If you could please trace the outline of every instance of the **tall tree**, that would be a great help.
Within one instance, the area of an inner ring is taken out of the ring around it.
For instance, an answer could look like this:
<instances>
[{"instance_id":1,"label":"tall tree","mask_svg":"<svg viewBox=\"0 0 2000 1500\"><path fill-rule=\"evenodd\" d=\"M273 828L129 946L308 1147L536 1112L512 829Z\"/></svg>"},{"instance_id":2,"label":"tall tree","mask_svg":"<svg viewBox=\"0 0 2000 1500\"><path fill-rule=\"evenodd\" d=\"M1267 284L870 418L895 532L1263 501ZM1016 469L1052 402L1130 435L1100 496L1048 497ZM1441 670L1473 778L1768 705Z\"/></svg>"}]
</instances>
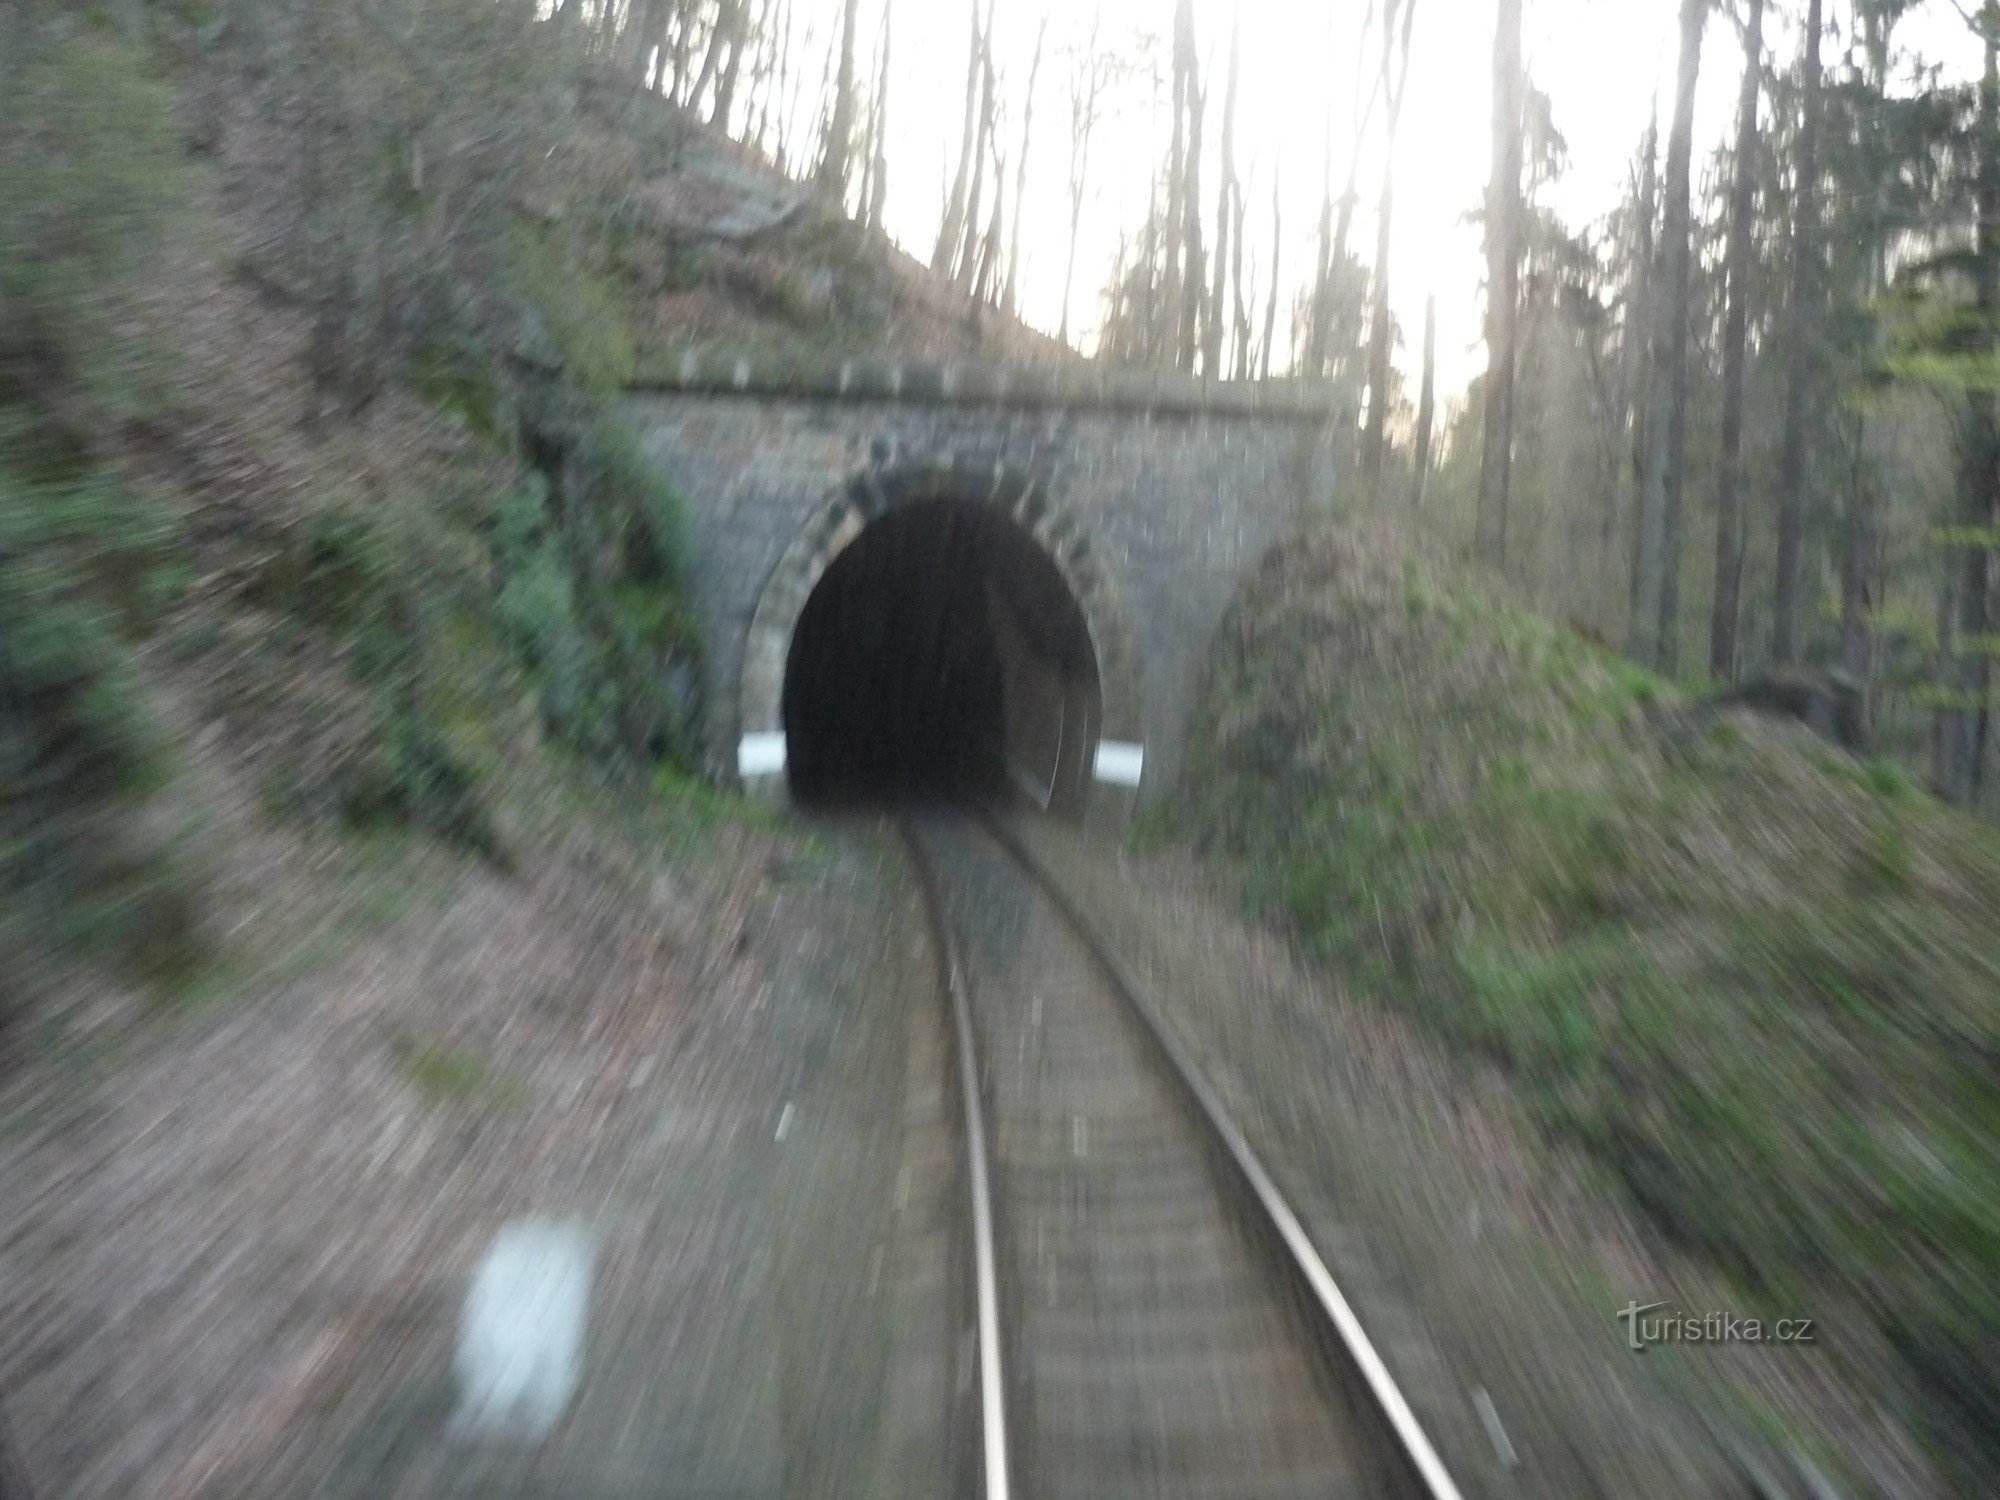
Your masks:
<instances>
[{"instance_id":1,"label":"tall tree","mask_svg":"<svg viewBox=\"0 0 2000 1500\"><path fill-rule=\"evenodd\" d=\"M1002 263L1002 237L1005 224L1005 195L1004 162L999 153L995 131L989 128L987 138L993 166L993 198L985 231L967 250L965 282L970 295L976 304L997 302L1001 293Z\"/></svg>"},{"instance_id":2,"label":"tall tree","mask_svg":"<svg viewBox=\"0 0 2000 1500\"><path fill-rule=\"evenodd\" d=\"M1333 136L1331 103L1325 119L1323 196L1316 239L1318 258L1307 311L1303 357L1298 363L1303 374L1322 376L1344 351L1335 349L1337 327L1341 314L1342 278L1346 267L1354 212L1358 202L1359 169L1368 130L1380 93L1380 71L1366 68L1366 41L1376 13L1376 0L1368 0L1354 50L1353 82L1349 92L1351 110L1348 157L1342 190L1337 200L1332 193ZM1363 80L1372 76L1373 81L1364 93Z\"/></svg>"},{"instance_id":3,"label":"tall tree","mask_svg":"<svg viewBox=\"0 0 2000 1500\"><path fill-rule=\"evenodd\" d=\"M1272 372L1280 278L1283 236L1282 203L1282 172L1274 168L1272 199L1272 228L1270 241L1272 258L1269 287L1261 343L1259 371L1262 378L1269 378Z\"/></svg>"},{"instance_id":4,"label":"tall tree","mask_svg":"<svg viewBox=\"0 0 2000 1500\"><path fill-rule=\"evenodd\" d=\"M1715 582L1710 623L1709 672L1720 680L1734 678L1743 547L1740 477L1749 294L1758 146L1757 116L1762 65L1762 29L1764 0L1749 0L1743 31L1744 65L1739 93L1726 258L1727 302L1724 331L1721 448L1717 489Z\"/></svg>"},{"instance_id":5,"label":"tall tree","mask_svg":"<svg viewBox=\"0 0 2000 1500\"><path fill-rule=\"evenodd\" d=\"M975 294L982 266L982 241L991 229L990 221L982 231L981 213L985 211L985 184L988 159L993 159L996 200L1001 193L1000 166L994 139L997 127L998 89L991 44L992 4L990 0L979 55L980 80L978 121L973 140L974 161L961 238L954 270L954 279L962 289Z\"/></svg>"},{"instance_id":6,"label":"tall tree","mask_svg":"<svg viewBox=\"0 0 2000 1500\"><path fill-rule=\"evenodd\" d=\"M1865 248L1864 295L1871 306L1887 286L1887 254L1890 235L1887 200L1899 174L1887 148L1886 117L1892 109L1888 94L1890 42L1895 25L1916 0L1857 0L1856 13L1862 35L1864 62L1859 143L1868 190L1868 207L1863 215ZM1876 487L1863 462L1869 426L1864 408L1855 411L1854 455L1842 541L1841 571L1842 615L1840 666L1853 683L1865 690L1871 676L1873 623L1870 617L1870 574L1876 541Z\"/></svg>"},{"instance_id":7,"label":"tall tree","mask_svg":"<svg viewBox=\"0 0 2000 1500\"><path fill-rule=\"evenodd\" d=\"M1652 389L1651 332L1659 281L1658 251L1658 113L1656 99L1641 146L1632 199L1632 227L1625 301L1622 357L1624 363L1623 412L1629 431L1629 461L1625 466L1634 496L1630 562L1628 570L1628 612L1636 612L1640 570L1638 556L1640 529L1637 522L1638 498L1644 493ZM1614 491L1612 522L1617 520L1617 496Z\"/></svg>"},{"instance_id":8,"label":"tall tree","mask_svg":"<svg viewBox=\"0 0 2000 1500\"><path fill-rule=\"evenodd\" d=\"M932 256L932 269L949 274L959 253L968 207L967 201L974 160L978 153L976 136L984 40L979 0L969 0L970 30L961 133L955 173ZM987 12L990 20L991 0Z\"/></svg>"},{"instance_id":9,"label":"tall tree","mask_svg":"<svg viewBox=\"0 0 2000 1500\"><path fill-rule=\"evenodd\" d=\"M888 111L893 33L894 0L885 0L882 20L876 86L871 104L872 151L864 209L864 220L871 229L881 232L886 201Z\"/></svg>"},{"instance_id":10,"label":"tall tree","mask_svg":"<svg viewBox=\"0 0 2000 1500\"><path fill-rule=\"evenodd\" d=\"M1069 89L1071 127L1068 187L1070 211L1060 324L1057 336L1059 342L1068 344L1076 256L1089 175L1090 147L1101 114L1103 97L1113 78L1115 60L1100 44L1101 18L1094 12L1091 29L1083 51L1072 56Z\"/></svg>"},{"instance_id":11,"label":"tall tree","mask_svg":"<svg viewBox=\"0 0 2000 1500\"><path fill-rule=\"evenodd\" d=\"M1240 194L1235 165L1235 130L1240 72L1241 9L1240 1L1233 10L1229 62L1220 139L1219 178L1216 215L1217 226L1212 279L1204 341L1203 356L1204 372L1213 377L1221 375L1225 320L1225 281L1231 262L1232 231L1240 214ZM1236 265L1240 271L1240 239L1236 243Z\"/></svg>"},{"instance_id":12,"label":"tall tree","mask_svg":"<svg viewBox=\"0 0 2000 1500\"><path fill-rule=\"evenodd\" d=\"M1508 494L1510 485L1518 291L1520 192L1522 153L1522 0L1498 0L1492 83L1492 167L1486 202L1485 233L1488 270L1485 332L1488 355L1476 524L1477 550L1483 559L1498 567L1506 556Z\"/></svg>"},{"instance_id":13,"label":"tall tree","mask_svg":"<svg viewBox=\"0 0 2000 1500\"><path fill-rule=\"evenodd\" d=\"M1368 407L1362 457L1362 492L1378 498L1386 452L1386 421L1391 370L1392 327L1389 304L1389 267L1394 201L1395 149L1410 64L1410 43L1416 0L1383 0L1383 12L1380 87L1385 103L1384 159L1377 213L1377 243L1373 277L1368 368Z\"/></svg>"},{"instance_id":14,"label":"tall tree","mask_svg":"<svg viewBox=\"0 0 2000 1500\"><path fill-rule=\"evenodd\" d=\"M1251 365L1252 347L1251 313L1245 278L1247 205L1241 181L1232 184L1232 260L1230 278L1232 289L1233 315L1232 321L1235 355L1232 376L1239 380L1248 379ZM1254 176L1255 164L1253 159L1252 172Z\"/></svg>"},{"instance_id":15,"label":"tall tree","mask_svg":"<svg viewBox=\"0 0 2000 1500\"><path fill-rule=\"evenodd\" d=\"M1694 103L1708 0L1681 0L1679 57L1674 108L1667 156L1660 265L1661 279L1652 334L1653 378L1646 477L1640 500L1636 604L1628 633L1628 650L1636 659L1670 669L1674 663L1677 628L1675 589L1669 580L1678 573L1677 543L1683 472L1688 381L1687 358L1691 292L1690 187Z\"/></svg>"},{"instance_id":16,"label":"tall tree","mask_svg":"<svg viewBox=\"0 0 2000 1500\"><path fill-rule=\"evenodd\" d=\"M628 12L627 23L619 39L621 62L628 73L636 76L642 85L651 68L653 51L662 38L667 0L633 0Z\"/></svg>"},{"instance_id":17,"label":"tall tree","mask_svg":"<svg viewBox=\"0 0 2000 1500\"><path fill-rule=\"evenodd\" d=\"M718 32L723 36L726 50L717 73L710 124L727 133L733 109L741 70L742 56L750 39L750 0L722 0L716 23Z\"/></svg>"},{"instance_id":18,"label":"tall tree","mask_svg":"<svg viewBox=\"0 0 2000 1500\"><path fill-rule=\"evenodd\" d=\"M844 201L848 190L853 138L857 114L855 60L858 0L844 0L834 98L826 132L817 179L819 191L834 202Z\"/></svg>"},{"instance_id":19,"label":"tall tree","mask_svg":"<svg viewBox=\"0 0 2000 1500\"><path fill-rule=\"evenodd\" d=\"M1200 185L1204 104L1196 46L1193 0L1178 0L1175 25L1174 66L1179 85L1178 93L1186 118L1185 142L1174 212L1179 234L1179 332L1176 355L1177 367L1193 372L1201 333L1204 284L1203 213Z\"/></svg>"},{"instance_id":20,"label":"tall tree","mask_svg":"<svg viewBox=\"0 0 2000 1500\"><path fill-rule=\"evenodd\" d=\"M1431 464L1431 452L1435 414L1436 315L1436 293L1427 294L1422 351L1422 371L1413 450L1412 509L1420 507L1425 495Z\"/></svg>"},{"instance_id":21,"label":"tall tree","mask_svg":"<svg viewBox=\"0 0 2000 1500\"><path fill-rule=\"evenodd\" d=\"M1045 13L1038 31L1023 106L1023 119L1019 154L1017 159L1013 217L1010 230L1002 304L1010 311L1018 310L1017 296L1020 234L1023 217L1036 90L1049 19Z\"/></svg>"},{"instance_id":22,"label":"tall tree","mask_svg":"<svg viewBox=\"0 0 2000 1500\"><path fill-rule=\"evenodd\" d=\"M766 21L766 57L760 68L763 78L757 110L757 123L749 137L770 152L775 166L782 174L786 169L788 134L787 111L784 107L791 64L794 13L792 0L779 0L778 18L775 24Z\"/></svg>"},{"instance_id":23,"label":"tall tree","mask_svg":"<svg viewBox=\"0 0 2000 1500\"><path fill-rule=\"evenodd\" d=\"M1947 691L1936 734L1937 780L1944 795L1961 804L1974 804L1982 785L1988 735L1992 666L1989 592L1993 529L2000 520L2000 425L1990 378L1971 382L1961 431L1962 461L1961 533L1953 550L1958 556L1955 618L1940 645L1947 671ZM1986 0L1972 21L1983 45L1984 66L1979 89L1976 134L1976 229L1973 262L1979 345L1989 361L2000 352L2000 0Z\"/></svg>"},{"instance_id":24,"label":"tall tree","mask_svg":"<svg viewBox=\"0 0 2000 1500\"><path fill-rule=\"evenodd\" d=\"M1795 664L1799 657L1798 616L1805 508L1807 411L1815 329L1819 219L1818 142L1822 104L1821 36L1823 29L1823 0L1809 0L1803 46L1803 109L1796 152L1795 202L1791 249L1791 283L1787 317L1788 363L1777 503L1777 549L1774 594L1772 656L1779 665Z\"/></svg>"}]
</instances>

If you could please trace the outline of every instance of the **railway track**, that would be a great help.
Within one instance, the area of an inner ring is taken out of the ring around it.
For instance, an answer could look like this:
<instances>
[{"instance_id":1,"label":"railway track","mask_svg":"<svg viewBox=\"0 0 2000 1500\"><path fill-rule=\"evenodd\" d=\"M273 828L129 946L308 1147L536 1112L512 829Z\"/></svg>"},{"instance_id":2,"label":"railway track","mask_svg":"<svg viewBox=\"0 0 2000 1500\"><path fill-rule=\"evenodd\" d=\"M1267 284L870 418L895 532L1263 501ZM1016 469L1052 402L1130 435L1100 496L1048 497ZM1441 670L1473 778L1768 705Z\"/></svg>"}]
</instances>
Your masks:
<instances>
[{"instance_id":1,"label":"railway track","mask_svg":"<svg viewBox=\"0 0 2000 1500\"><path fill-rule=\"evenodd\" d=\"M1459 1492L1297 1219L1243 1137L1118 961L1003 825L937 818L902 825L931 913L957 1053L977 1320L980 1474L986 1500L1055 1496L1404 1497L1457 1500Z\"/></svg>"}]
</instances>

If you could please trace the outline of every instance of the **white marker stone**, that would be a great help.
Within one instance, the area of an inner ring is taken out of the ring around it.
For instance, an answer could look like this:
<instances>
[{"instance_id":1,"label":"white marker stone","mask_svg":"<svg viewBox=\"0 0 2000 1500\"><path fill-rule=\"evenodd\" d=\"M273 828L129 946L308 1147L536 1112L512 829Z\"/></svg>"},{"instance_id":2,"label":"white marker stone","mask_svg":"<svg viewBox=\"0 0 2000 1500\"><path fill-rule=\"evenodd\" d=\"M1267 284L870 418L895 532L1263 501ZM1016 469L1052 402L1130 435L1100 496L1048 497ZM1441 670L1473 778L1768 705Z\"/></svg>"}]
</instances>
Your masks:
<instances>
[{"instance_id":1,"label":"white marker stone","mask_svg":"<svg viewBox=\"0 0 2000 1500\"><path fill-rule=\"evenodd\" d=\"M1136 788L1140 783L1144 758L1144 747L1138 744L1111 740L1101 740L1095 750L1094 775L1098 781Z\"/></svg>"},{"instance_id":2,"label":"white marker stone","mask_svg":"<svg viewBox=\"0 0 2000 1500\"><path fill-rule=\"evenodd\" d=\"M476 1270L464 1305L455 1365L461 1401L449 1428L454 1437L538 1442L552 1431L572 1399L580 1377L593 1275L593 1252L588 1236L574 1223L548 1219L520 1219L501 1228Z\"/></svg>"},{"instance_id":3,"label":"white marker stone","mask_svg":"<svg viewBox=\"0 0 2000 1500\"><path fill-rule=\"evenodd\" d=\"M768 731L745 734L739 743L738 764L740 776L747 777L777 774L785 770L787 762L787 741L784 731Z\"/></svg>"}]
</instances>

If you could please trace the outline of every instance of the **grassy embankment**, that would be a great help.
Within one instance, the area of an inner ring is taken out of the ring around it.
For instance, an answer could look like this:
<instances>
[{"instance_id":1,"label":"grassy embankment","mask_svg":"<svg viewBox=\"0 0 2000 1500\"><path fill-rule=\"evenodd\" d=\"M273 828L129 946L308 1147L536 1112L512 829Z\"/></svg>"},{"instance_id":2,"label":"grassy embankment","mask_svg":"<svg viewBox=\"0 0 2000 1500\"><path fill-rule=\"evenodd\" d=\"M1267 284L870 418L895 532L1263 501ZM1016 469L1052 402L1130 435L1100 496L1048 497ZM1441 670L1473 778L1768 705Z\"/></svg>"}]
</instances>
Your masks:
<instances>
[{"instance_id":1,"label":"grassy embankment","mask_svg":"<svg viewBox=\"0 0 2000 1500\"><path fill-rule=\"evenodd\" d=\"M188 6L43 15L10 23L0 75L0 983L0 1022L81 968L168 993L201 981L221 956L204 886L235 852L215 847L215 787L244 788L260 823L334 841L371 831L438 840L503 867L512 860L501 795L581 774L708 804L690 779L697 645L683 602L679 501L640 461L613 403L641 348L653 276L633 263L636 232L618 196L672 153L673 121L648 113L602 171L575 170L595 141L571 104L584 66L500 7L467 4L422 12L460 49L415 54L345 33L301 40L251 14L217 32ZM470 75L442 111L410 74L440 60ZM299 174L304 130L339 113L347 119Z\"/></svg>"},{"instance_id":2,"label":"grassy embankment","mask_svg":"<svg viewBox=\"0 0 2000 1500\"><path fill-rule=\"evenodd\" d=\"M1887 765L1854 761L1788 725L1688 710L1662 683L1539 618L1496 602L1475 581L1398 548L1316 536L1273 553L1220 632L1173 827L1236 873L1253 903L1356 989L1413 1016L1471 1061L1498 1066L1536 1127L1580 1151L1673 1245L1712 1266L1743 1294L1743 1311L1815 1316L1862 1386L1879 1391L1967 1475L2000 1461L2000 1289L2000 833L1940 805Z\"/></svg>"}]
</instances>

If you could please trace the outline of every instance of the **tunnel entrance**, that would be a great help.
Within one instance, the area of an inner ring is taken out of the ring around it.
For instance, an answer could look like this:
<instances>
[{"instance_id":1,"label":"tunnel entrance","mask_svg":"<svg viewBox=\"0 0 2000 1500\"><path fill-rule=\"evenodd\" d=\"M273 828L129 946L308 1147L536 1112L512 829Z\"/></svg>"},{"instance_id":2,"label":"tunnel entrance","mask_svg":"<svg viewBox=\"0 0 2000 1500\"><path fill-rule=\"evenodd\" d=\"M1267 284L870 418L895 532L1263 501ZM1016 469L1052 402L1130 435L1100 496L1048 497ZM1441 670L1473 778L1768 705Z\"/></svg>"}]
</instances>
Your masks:
<instances>
[{"instance_id":1,"label":"tunnel entrance","mask_svg":"<svg viewBox=\"0 0 2000 1500\"><path fill-rule=\"evenodd\" d=\"M1056 565L1036 541L1004 514L974 502L926 500L905 504L871 522L824 572L798 618L786 660L782 697L787 773L794 799L811 807L922 801L985 804L1016 799L1066 814L1082 810L1101 714L1099 668L1086 615Z\"/></svg>"}]
</instances>

